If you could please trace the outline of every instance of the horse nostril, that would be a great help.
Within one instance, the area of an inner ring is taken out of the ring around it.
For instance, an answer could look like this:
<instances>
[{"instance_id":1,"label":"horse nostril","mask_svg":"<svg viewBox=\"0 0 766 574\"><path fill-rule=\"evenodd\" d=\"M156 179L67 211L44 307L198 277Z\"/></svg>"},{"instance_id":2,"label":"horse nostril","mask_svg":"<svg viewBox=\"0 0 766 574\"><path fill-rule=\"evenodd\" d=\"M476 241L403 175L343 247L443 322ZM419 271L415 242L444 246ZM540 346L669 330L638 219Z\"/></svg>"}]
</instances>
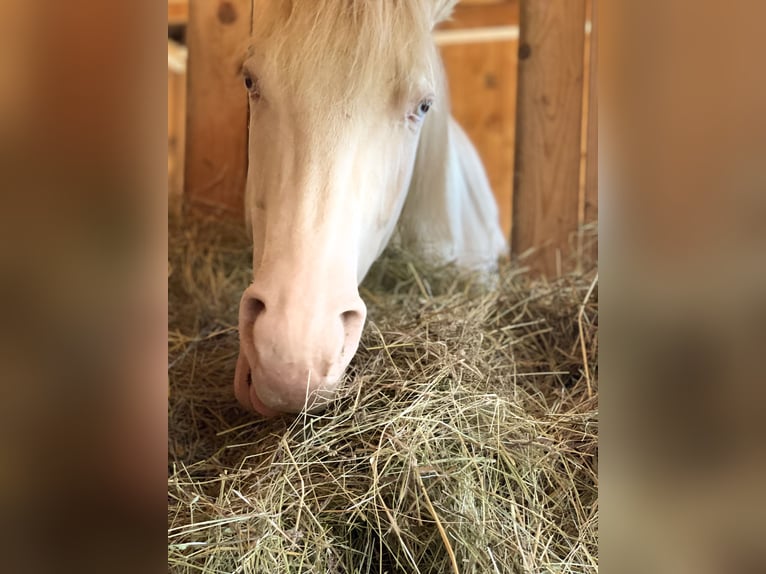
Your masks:
<instances>
[{"instance_id":1,"label":"horse nostril","mask_svg":"<svg viewBox=\"0 0 766 574\"><path fill-rule=\"evenodd\" d=\"M254 322L259 315L265 311L266 307L262 300L256 297L250 296L245 302L243 309L246 314L248 321Z\"/></svg>"},{"instance_id":2,"label":"horse nostril","mask_svg":"<svg viewBox=\"0 0 766 574\"><path fill-rule=\"evenodd\" d=\"M344 312L340 316L346 339L356 340L360 337L366 317L366 306L359 298L358 302L360 306L350 309Z\"/></svg>"},{"instance_id":3,"label":"horse nostril","mask_svg":"<svg viewBox=\"0 0 766 574\"><path fill-rule=\"evenodd\" d=\"M366 308L360 299L361 304L359 308L350 310L343 312L340 316L344 332L343 343L340 352L340 360L345 368L355 353L359 343L366 315Z\"/></svg>"},{"instance_id":4,"label":"horse nostril","mask_svg":"<svg viewBox=\"0 0 766 574\"><path fill-rule=\"evenodd\" d=\"M246 381L248 386L251 386L252 384L252 376L251 371L248 370L246 377Z\"/></svg>"},{"instance_id":5,"label":"horse nostril","mask_svg":"<svg viewBox=\"0 0 766 574\"><path fill-rule=\"evenodd\" d=\"M364 315L361 311L357 310L351 310L341 313L341 320L344 326L347 336L350 329L359 328L364 321Z\"/></svg>"}]
</instances>

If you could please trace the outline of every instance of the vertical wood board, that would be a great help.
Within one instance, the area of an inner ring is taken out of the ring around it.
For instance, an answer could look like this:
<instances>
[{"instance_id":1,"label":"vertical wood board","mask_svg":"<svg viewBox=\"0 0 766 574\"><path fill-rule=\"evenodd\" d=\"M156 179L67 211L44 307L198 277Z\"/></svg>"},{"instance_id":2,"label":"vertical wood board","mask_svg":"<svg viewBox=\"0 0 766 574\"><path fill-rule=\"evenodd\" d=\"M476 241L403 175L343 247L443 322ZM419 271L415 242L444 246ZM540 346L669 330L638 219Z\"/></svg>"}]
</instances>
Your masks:
<instances>
[{"instance_id":1,"label":"vertical wood board","mask_svg":"<svg viewBox=\"0 0 766 574\"><path fill-rule=\"evenodd\" d=\"M189 16L189 0L168 0L168 4L167 8L168 12L168 25L171 26L187 24Z\"/></svg>"},{"instance_id":2,"label":"vertical wood board","mask_svg":"<svg viewBox=\"0 0 766 574\"><path fill-rule=\"evenodd\" d=\"M578 212L583 84L583 57L585 29L585 0L552 0L545 2L521 0L520 29L514 205L514 226L512 234L512 253L519 255L532 248L536 251L525 261L536 271L552 276L561 270L560 265L569 255L570 240L578 225Z\"/></svg>"},{"instance_id":3,"label":"vertical wood board","mask_svg":"<svg viewBox=\"0 0 766 574\"><path fill-rule=\"evenodd\" d=\"M185 192L191 205L206 207L227 214L242 216L247 159L247 128L248 108L247 97L242 83L241 66L247 39L251 31L251 0L199 0L191 3L188 28L188 76L189 96L187 100L187 138Z\"/></svg>"},{"instance_id":4,"label":"vertical wood board","mask_svg":"<svg viewBox=\"0 0 766 574\"><path fill-rule=\"evenodd\" d=\"M186 83L186 49L169 39L168 44L168 192L173 195L181 195L183 188L185 146Z\"/></svg>"},{"instance_id":5,"label":"vertical wood board","mask_svg":"<svg viewBox=\"0 0 766 574\"><path fill-rule=\"evenodd\" d=\"M589 57L589 90L587 136L587 151L585 185L584 223L590 223L598 220L598 33L598 0L591 0L592 6L591 27Z\"/></svg>"}]
</instances>

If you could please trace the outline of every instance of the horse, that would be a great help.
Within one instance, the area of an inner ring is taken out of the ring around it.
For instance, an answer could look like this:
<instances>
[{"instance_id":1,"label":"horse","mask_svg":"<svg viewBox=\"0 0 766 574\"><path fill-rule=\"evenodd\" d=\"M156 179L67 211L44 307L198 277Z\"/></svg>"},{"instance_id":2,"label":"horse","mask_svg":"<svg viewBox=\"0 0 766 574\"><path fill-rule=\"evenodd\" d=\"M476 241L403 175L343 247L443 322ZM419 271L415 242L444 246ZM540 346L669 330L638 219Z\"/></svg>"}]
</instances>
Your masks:
<instances>
[{"instance_id":1,"label":"horse","mask_svg":"<svg viewBox=\"0 0 766 574\"><path fill-rule=\"evenodd\" d=\"M244 290L239 307L240 352L235 371L234 393L241 406L266 416L321 410L337 394L347 368L358 347L366 317L366 307L357 287L392 238L419 256L435 262L452 262L462 269L490 271L508 247L499 224L497 206L479 155L450 113L444 69L431 31L450 15L457 0L255 0L253 29L243 59L242 82L249 101L249 144L245 202L253 246L253 282Z\"/></svg>"}]
</instances>

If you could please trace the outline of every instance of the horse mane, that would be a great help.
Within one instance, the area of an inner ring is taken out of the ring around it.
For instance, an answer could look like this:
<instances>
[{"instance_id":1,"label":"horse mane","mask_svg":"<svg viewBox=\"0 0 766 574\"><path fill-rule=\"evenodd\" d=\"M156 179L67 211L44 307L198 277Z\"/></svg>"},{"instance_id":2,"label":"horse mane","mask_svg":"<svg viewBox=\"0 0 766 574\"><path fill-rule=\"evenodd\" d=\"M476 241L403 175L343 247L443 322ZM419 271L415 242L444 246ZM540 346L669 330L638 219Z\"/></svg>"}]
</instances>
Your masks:
<instances>
[{"instance_id":1,"label":"horse mane","mask_svg":"<svg viewBox=\"0 0 766 574\"><path fill-rule=\"evenodd\" d=\"M433 14L434 25L447 19L450 17L455 6L459 0L437 0L433 2L434 13Z\"/></svg>"}]
</instances>

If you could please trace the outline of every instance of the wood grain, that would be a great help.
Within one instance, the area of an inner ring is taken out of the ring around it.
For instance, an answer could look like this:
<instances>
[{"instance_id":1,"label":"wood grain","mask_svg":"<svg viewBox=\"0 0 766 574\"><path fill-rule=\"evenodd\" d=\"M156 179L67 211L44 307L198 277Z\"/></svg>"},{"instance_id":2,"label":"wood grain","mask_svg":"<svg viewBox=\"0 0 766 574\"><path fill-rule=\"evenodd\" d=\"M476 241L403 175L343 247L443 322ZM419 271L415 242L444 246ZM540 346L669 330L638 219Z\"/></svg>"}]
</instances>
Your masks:
<instances>
[{"instance_id":1,"label":"wood grain","mask_svg":"<svg viewBox=\"0 0 766 574\"><path fill-rule=\"evenodd\" d=\"M188 65L187 134L185 184L186 197L192 205L203 206L227 214L242 216L243 207L247 159L247 127L248 109L246 93L242 85L241 64L247 39L251 30L251 0L199 0L191 3L187 36L189 57Z\"/></svg>"},{"instance_id":2,"label":"wood grain","mask_svg":"<svg viewBox=\"0 0 766 574\"><path fill-rule=\"evenodd\" d=\"M550 0L546 2L521 0L520 29L514 205L514 225L512 233L512 253L518 256L532 249L536 250L524 261L536 272L554 276L563 270L570 254L570 241L578 226L578 207L583 87L585 0Z\"/></svg>"},{"instance_id":3,"label":"wood grain","mask_svg":"<svg viewBox=\"0 0 766 574\"><path fill-rule=\"evenodd\" d=\"M485 167L499 208L501 225L507 238L510 238L513 216L512 210L514 149L516 106L516 75L518 44L517 40L507 40L442 46L441 51L449 83L452 113L476 147ZM482 3L478 5L458 5L452 20L441 25L439 29L450 30L485 27L519 25L519 0L505 0L501 2Z\"/></svg>"},{"instance_id":4,"label":"wood grain","mask_svg":"<svg viewBox=\"0 0 766 574\"><path fill-rule=\"evenodd\" d=\"M584 45L584 71L581 134L581 153L578 210L578 221L579 231L576 245L578 260L587 265L597 260L597 238L591 233L592 225L597 219L597 156L598 152L597 129L597 60L594 51L597 47L595 33L591 33L594 26L593 15L596 8L596 0L586 0L586 31Z\"/></svg>"},{"instance_id":5,"label":"wood grain","mask_svg":"<svg viewBox=\"0 0 766 574\"><path fill-rule=\"evenodd\" d=\"M589 87L588 110L587 139L587 153L585 183L584 223L590 223L598 220L598 0L591 0L592 6L591 27L589 57Z\"/></svg>"}]
</instances>

